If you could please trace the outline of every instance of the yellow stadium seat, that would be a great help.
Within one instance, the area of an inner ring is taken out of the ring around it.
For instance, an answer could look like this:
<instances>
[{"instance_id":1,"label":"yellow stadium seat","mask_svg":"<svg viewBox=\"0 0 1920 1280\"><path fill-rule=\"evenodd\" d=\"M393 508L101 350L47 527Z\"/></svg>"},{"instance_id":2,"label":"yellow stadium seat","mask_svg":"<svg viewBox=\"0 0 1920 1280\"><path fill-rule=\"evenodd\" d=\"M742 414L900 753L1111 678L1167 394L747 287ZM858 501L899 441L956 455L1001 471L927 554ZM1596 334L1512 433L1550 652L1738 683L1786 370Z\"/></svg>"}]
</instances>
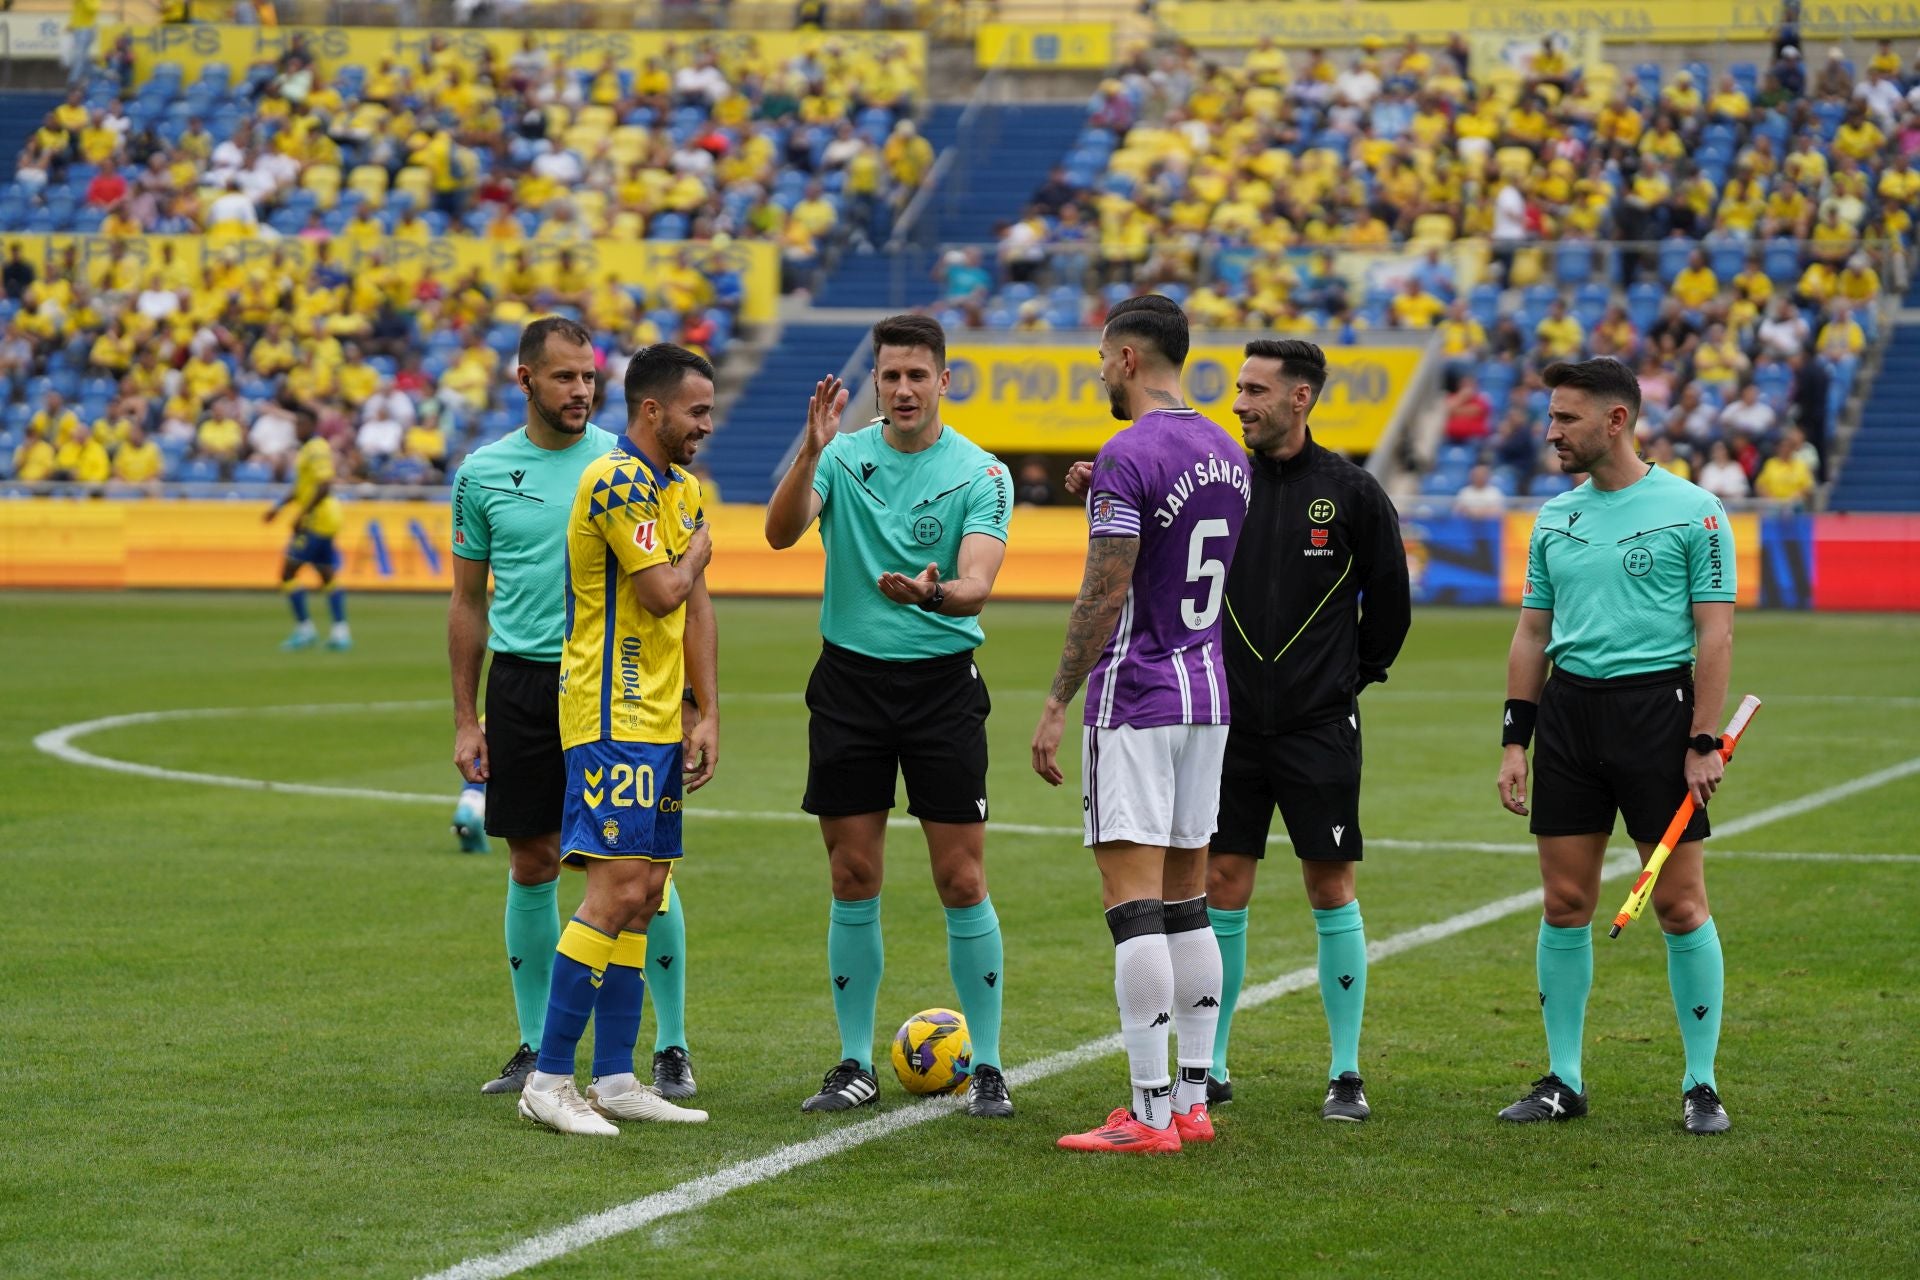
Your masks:
<instances>
[{"instance_id":1,"label":"yellow stadium seat","mask_svg":"<svg viewBox=\"0 0 1920 1280\"><path fill-rule=\"evenodd\" d=\"M562 103L548 103L542 107L546 120L548 136L554 136L563 132L573 122L569 109Z\"/></svg>"},{"instance_id":2,"label":"yellow stadium seat","mask_svg":"<svg viewBox=\"0 0 1920 1280\"><path fill-rule=\"evenodd\" d=\"M314 192L322 209L331 209L337 204L341 186L341 173L338 166L329 164L315 164L307 167L301 174L301 186Z\"/></svg>"},{"instance_id":3,"label":"yellow stadium seat","mask_svg":"<svg viewBox=\"0 0 1920 1280\"><path fill-rule=\"evenodd\" d=\"M1500 173L1518 178L1526 175L1533 169L1537 158L1529 148L1518 146L1509 146L1497 149L1494 156L1496 167Z\"/></svg>"},{"instance_id":4,"label":"yellow stadium seat","mask_svg":"<svg viewBox=\"0 0 1920 1280\"><path fill-rule=\"evenodd\" d=\"M574 122L575 127L593 127L604 133L612 132L618 122L617 114L612 107L600 105L588 105L581 108Z\"/></svg>"},{"instance_id":5,"label":"yellow stadium seat","mask_svg":"<svg viewBox=\"0 0 1920 1280\"><path fill-rule=\"evenodd\" d=\"M413 197L416 208L425 208L431 203L432 191L432 178L426 167L409 165L401 170L394 181L394 190L409 193Z\"/></svg>"},{"instance_id":6,"label":"yellow stadium seat","mask_svg":"<svg viewBox=\"0 0 1920 1280\"><path fill-rule=\"evenodd\" d=\"M580 219L597 235L604 234L607 214L607 197L604 192L592 189L581 189L573 193L573 202Z\"/></svg>"},{"instance_id":7,"label":"yellow stadium seat","mask_svg":"<svg viewBox=\"0 0 1920 1280\"><path fill-rule=\"evenodd\" d=\"M610 136L610 154L619 165L628 166L641 162L650 151L651 141L647 130L640 126L621 126L612 130Z\"/></svg>"},{"instance_id":8,"label":"yellow stadium seat","mask_svg":"<svg viewBox=\"0 0 1920 1280\"><path fill-rule=\"evenodd\" d=\"M608 233L613 238L619 240L639 240L645 238L646 226L645 220L640 214L629 211L622 211L614 217Z\"/></svg>"},{"instance_id":9,"label":"yellow stadium seat","mask_svg":"<svg viewBox=\"0 0 1920 1280\"><path fill-rule=\"evenodd\" d=\"M1485 71L1483 82L1490 94L1509 104L1518 100L1523 79L1519 71L1509 66L1496 63Z\"/></svg>"},{"instance_id":10,"label":"yellow stadium seat","mask_svg":"<svg viewBox=\"0 0 1920 1280\"><path fill-rule=\"evenodd\" d=\"M368 204L376 208L384 206L388 187L388 173L382 165L359 165L348 175L348 187L363 194Z\"/></svg>"},{"instance_id":11,"label":"yellow stadium seat","mask_svg":"<svg viewBox=\"0 0 1920 1280\"><path fill-rule=\"evenodd\" d=\"M1146 150L1129 147L1115 151L1109 156L1108 171L1137 179L1143 176L1156 157Z\"/></svg>"},{"instance_id":12,"label":"yellow stadium seat","mask_svg":"<svg viewBox=\"0 0 1920 1280\"><path fill-rule=\"evenodd\" d=\"M591 159L598 151L601 145L608 137L607 132L597 126L585 124L575 124L568 129L563 138L564 147L575 152L584 159Z\"/></svg>"},{"instance_id":13,"label":"yellow stadium seat","mask_svg":"<svg viewBox=\"0 0 1920 1280\"><path fill-rule=\"evenodd\" d=\"M1416 218L1412 228L1411 237L1416 240L1446 244L1455 239L1457 229L1454 219L1449 215L1441 213L1427 213Z\"/></svg>"},{"instance_id":14,"label":"yellow stadium seat","mask_svg":"<svg viewBox=\"0 0 1920 1280\"><path fill-rule=\"evenodd\" d=\"M1516 251L1507 282L1510 287L1522 287L1539 282L1546 277L1545 253L1537 248L1527 248Z\"/></svg>"}]
</instances>

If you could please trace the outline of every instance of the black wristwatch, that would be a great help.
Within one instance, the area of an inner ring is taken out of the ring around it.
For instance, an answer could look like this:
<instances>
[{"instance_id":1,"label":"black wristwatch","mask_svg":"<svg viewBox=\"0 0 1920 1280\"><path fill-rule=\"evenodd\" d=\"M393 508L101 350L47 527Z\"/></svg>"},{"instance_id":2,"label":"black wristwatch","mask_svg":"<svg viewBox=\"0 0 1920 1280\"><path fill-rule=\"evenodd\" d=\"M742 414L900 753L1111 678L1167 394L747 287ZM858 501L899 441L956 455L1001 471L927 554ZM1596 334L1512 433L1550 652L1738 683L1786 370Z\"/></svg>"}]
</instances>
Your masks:
<instances>
[{"instance_id":1,"label":"black wristwatch","mask_svg":"<svg viewBox=\"0 0 1920 1280\"><path fill-rule=\"evenodd\" d=\"M942 584L935 582L931 596L927 600L920 603L919 607L928 612L937 613L943 605L946 598Z\"/></svg>"},{"instance_id":2,"label":"black wristwatch","mask_svg":"<svg viewBox=\"0 0 1920 1280\"><path fill-rule=\"evenodd\" d=\"M1721 739L1713 734L1701 733L1692 737L1689 744L1689 748L1692 752L1704 755L1715 753L1721 749Z\"/></svg>"}]
</instances>

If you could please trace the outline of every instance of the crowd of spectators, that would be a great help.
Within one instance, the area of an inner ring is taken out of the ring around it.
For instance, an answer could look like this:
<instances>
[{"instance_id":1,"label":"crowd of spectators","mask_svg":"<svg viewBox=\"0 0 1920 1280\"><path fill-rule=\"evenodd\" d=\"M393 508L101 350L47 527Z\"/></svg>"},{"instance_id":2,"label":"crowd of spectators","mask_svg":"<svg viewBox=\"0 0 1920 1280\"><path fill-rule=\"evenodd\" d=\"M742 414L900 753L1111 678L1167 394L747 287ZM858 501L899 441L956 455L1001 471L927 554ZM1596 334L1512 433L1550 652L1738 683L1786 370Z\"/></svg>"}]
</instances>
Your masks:
<instances>
[{"instance_id":1,"label":"crowd of spectators","mask_svg":"<svg viewBox=\"0 0 1920 1280\"><path fill-rule=\"evenodd\" d=\"M10 243L0 273L0 473L22 481L272 480L286 475L297 411L313 410L348 479L427 483L445 476L467 449L518 424L509 353L519 323L545 311L577 316L596 332L612 378L632 349L665 338L722 357L736 323L744 284L707 252L683 253L642 281L588 269L592 241L677 240L719 249L738 239L775 243L789 287L805 283L829 249L883 239L894 209L931 168L932 152L909 118L921 88L901 52L823 36L806 52L776 65L740 42L676 46L640 65L563 66L542 36L527 34L514 54L475 66L435 36L413 57L335 68L329 80L303 37L239 78L209 62L190 85L180 65L162 61L136 83L134 47L124 36L27 141L13 183L0 192L0 230L78 231L108 238L108 251L45 257L39 241ZM484 237L506 271L421 274L402 260L448 232ZM130 238L147 233L198 234L206 263L132 249ZM290 247L263 259L257 246L278 239Z\"/></svg>"},{"instance_id":2,"label":"crowd of spectators","mask_svg":"<svg viewBox=\"0 0 1920 1280\"><path fill-rule=\"evenodd\" d=\"M1858 70L1839 47L1824 51L1810 70L1798 46L1779 45L1769 67L1733 62L1722 71L1576 64L1550 39L1525 67L1473 65L1466 41L1431 50L1413 36L1394 49L1371 37L1341 66L1320 50L1298 59L1265 40L1233 67L1184 49L1136 56L1098 89L1079 143L990 250L952 249L937 266L933 310L950 324L1022 331L1099 325L1113 301L1148 288L1179 297L1197 327L1328 334L1343 342L1370 328L1442 329L1449 364L1448 443L1428 491L1452 494L1484 459L1490 486L1524 493L1540 469L1543 364L1608 353L1633 363L1648 391L1642 433L1669 441L1676 469L1706 471L1720 442L1749 485L1738 494L1725 467L1713 474L1726 496L1795 497L1761 476L1796 426L1811 476L1823 478L1827 428L1877 327L1883 282L1904 283L1920 191L1920 60L1908 68L1888 41Z\"/></svg>"}]
</instances>

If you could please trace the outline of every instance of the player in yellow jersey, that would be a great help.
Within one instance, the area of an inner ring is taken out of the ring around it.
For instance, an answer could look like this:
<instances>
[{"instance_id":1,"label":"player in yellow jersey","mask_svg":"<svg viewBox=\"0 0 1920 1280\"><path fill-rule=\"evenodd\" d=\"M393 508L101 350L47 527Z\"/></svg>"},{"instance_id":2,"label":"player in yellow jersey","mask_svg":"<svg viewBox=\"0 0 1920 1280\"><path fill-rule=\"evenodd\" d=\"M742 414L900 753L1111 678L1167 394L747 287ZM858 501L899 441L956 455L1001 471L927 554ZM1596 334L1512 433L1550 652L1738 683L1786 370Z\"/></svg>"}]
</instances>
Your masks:
<instances>
[{"instance_id":1,"label":"player in yellow jersey","mask_svg":"<svg viewBox=\"0 0 1920 1280\"><path fill-rule=\"evenodd\" d=\"M614 1137L612 1120L705 1121L707 1112L677 1107L633 1075L633 1048L640 1024L648 924L665 895L670 868L681 856L682 795L709 781L718 761L717 630L703 573L713 553L697 480L685 469L712 428L714 370L704 357L664 342L636 352L626 371L627 431L611 453L589 464L581 476L568 525L564 647L559 681L560 727L566 782L560 849L563 863L586 867L586 897L559 940L538 1062L521 1093L520 1115L561 1132ZM592 1084L584 1100L574 1084L575 1053L589 1017L597 1017ZM683 691L689 686L701 713L697 723L682 724Z\"/></svg>"},{"instance_id":2,"label":"player in yellow jersey","mask_svg":"<svg viewBox=\"0 0 1920 1280\"><path fill-rule=\"evenodd\" d=\"M344 590L334 584L341 563L335 540L342 523L341 505L331 491L336 469L330 444L317 436L313 412L303 407L295 411L296 437L299 441L293 486L289 494L267 510L264 521L271 524L289 504L296 508L294 529L285 552L280 580L297 625L281 648L290 650L312 648L318 639L307 605L306 591L298 579L302 565L310 565L316 570L326 591L332 625L326 644L332 651L351 648Z\"/></svg>"}]
</instances>

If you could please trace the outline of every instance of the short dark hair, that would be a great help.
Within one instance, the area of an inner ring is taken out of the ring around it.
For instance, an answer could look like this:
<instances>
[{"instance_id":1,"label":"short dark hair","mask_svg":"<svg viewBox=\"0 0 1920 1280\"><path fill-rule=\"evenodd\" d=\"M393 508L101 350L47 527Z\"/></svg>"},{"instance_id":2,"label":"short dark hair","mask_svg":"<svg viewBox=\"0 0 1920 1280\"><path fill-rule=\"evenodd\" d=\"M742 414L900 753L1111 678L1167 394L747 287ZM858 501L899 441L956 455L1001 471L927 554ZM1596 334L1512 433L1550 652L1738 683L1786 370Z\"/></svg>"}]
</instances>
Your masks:
<instances>
[{"instance_id":1,"label":"short dark hair","mask_svg":"<svg viewBox=\"0 0 1920 1280\"><path fill-rule=\"evenodd\" d=\"M1189 351L1190 342L1187 318L1177 303L1163 295L1149 294L1128 298L1118 303L1109 311L1105 328L1108 336L1135 336L1143 338L1176 368L1182 367Z\"/></svg>"},{"instance_id":2,"label":"short dark hair","mask_svg":"<svg viewBox=\"0 0 1920 1280\"><path fill-rule=\"evenodd\" d=\"M938 321L926 315L906 313L886 317L873 326L872 338L876 360L882 347L889 346L907 348L926 347L932 352L937 370L946 368L946 347L944 331Z\"/></svg>"},{"instance_id":3,"label":"short dark hair","mask_svg":"<svg viewBox=\"0 0 1920 1280\"><path fill-rule=\"evenodd\" d=\"M648 398L663 402L678 390L687 373L697 373L711 381L715 379L715 369L707 359L697 353L675 344L662 342L640 348L630 359L624 376L624 388L630 413Z\"/></svg>"},{"instance_id":4,"label":"short dark hair","mask_svg":"<svg viewBox=\"0 0 1920 1280\"><path fill-rule=\"evenodd\" d=\"M1299 339L1257 339L1245 343L1243 356L1271 359L1279 362L1282 376L1290 380L1307 382L1316 402L1327 380L1328 373L1325 352L1317 344Z\"/></svg>"},{"instance_id":5,"label":"short dark hair","mask_svg":"<svg viewBox=\"0 0 1920 1280\"><path fill-rule=\"evenodd\" d=\"M1543 382L1550 388L1568 387L1588 392L1598 399L1623 405L1629 410L1629 424L1637 422L1641 407L1641 392L1636 376L1626 364L1613 357L1603 356L1577 362L1557 362L1548 366L1542 373Z\"/></svg>"},{"instance_id":6,"label":"short dark hair","mask_svg":"<svg viewBox=\"0 0 1920 1280\"><path fill-rule=\"evenodd\" d=\"M559 316L547 316L529 323L523 330L517 353L518 363L529 368L538 369L545 358L547 339L554 336L571 345L583 345L591 348L593 343L592 333L578 322Z\"/></svg>"}]
</instances>

